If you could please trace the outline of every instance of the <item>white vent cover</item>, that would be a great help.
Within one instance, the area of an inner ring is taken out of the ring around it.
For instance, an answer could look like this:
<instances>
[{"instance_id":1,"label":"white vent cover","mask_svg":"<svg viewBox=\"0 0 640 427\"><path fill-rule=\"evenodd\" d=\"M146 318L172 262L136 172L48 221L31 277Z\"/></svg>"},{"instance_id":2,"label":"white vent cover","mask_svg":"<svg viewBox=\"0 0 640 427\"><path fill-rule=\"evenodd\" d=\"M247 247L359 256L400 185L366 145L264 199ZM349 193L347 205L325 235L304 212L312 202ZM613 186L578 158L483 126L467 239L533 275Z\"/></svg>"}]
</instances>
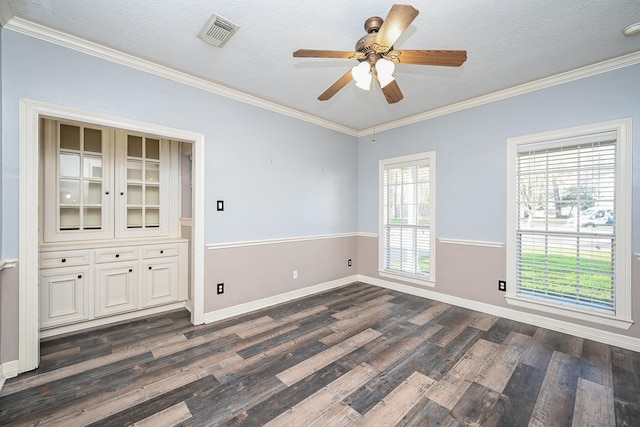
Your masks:
<instances>
[{"instance_id":1,"label":"white vent cover","mask_svg":"<svg viewBox=\"0 0 640 427\"><path fill-rule=\"evenodd\" d=\"M222 47L227 41L237 30L239 26L216 14L213 14L199 35L200 38L206 42L215 46Z\"/></svg>"}]
</instances>

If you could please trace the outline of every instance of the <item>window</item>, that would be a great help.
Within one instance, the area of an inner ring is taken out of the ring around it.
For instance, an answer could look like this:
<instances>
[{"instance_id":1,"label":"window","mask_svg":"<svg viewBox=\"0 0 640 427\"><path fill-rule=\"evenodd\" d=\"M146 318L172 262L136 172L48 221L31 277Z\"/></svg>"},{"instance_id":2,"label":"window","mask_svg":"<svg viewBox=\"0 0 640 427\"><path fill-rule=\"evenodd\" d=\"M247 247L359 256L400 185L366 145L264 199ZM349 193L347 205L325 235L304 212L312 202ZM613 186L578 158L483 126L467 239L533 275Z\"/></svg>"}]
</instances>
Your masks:
<instances>
[{"instance_id":1,"label":"window","mask_svg":"<svg viewBox=\"0 0 640 427\"><path fill-rule=\"evenodd\" d=\"M508 281L514 285L508 288L507 299L510 303L619 327L627 328L631 325L630 286L630 203L631 199L630 120L622 120L578 128L509 139L508 232Z\"/></svg>"},{"instance_id":2,"label":"window","mask_svg":"<svg viewBox=\"0 0 640 427\"><path fill-rule=\"evenodd\" d=\"M429 152L414 155L382 160L380 162L380 264L379 271L382 276L389 276L411 282L433 286L435 279L435 235L432 231L435 227L435 152Z\"/></svg>"}]
</instances>

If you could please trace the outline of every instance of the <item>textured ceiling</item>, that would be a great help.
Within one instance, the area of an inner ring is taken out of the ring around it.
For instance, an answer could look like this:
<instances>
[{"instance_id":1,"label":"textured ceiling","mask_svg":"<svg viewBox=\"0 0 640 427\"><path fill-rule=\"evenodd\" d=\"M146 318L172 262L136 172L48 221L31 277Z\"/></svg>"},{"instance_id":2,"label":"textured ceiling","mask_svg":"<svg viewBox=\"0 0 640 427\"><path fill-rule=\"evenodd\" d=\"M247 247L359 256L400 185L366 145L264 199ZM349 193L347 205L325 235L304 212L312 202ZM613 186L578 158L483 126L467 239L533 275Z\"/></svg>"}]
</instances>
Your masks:
<instances>
[{"instance_id":1,"label":"textured ceiling","mask_svg":"<svg viewBox=\"0 0 640 427\"><path fill-rule=\"evenodd\" d=\"M351 83L326 102L315 99L357 62L351 60L292 58L292 52L299 49L353 50L356 42L364 33L363 23L370 16L385 17L393 2L386 0L328 0L321 2L293 0L254 1L100 0L9 0L10 15L82 38L292 109L357 130L362 130L631 53L640 51L640 36L624 37L621 29L640 20L640 0L525 0L511 1L489 0L437 0L413 2L420 14L395 45L395 49L463 49L468 51L468 61L460 68L398 64L395 74L405 99L389 106L378 88L365 92ZM213 12L241 26L234 36L221 48L209 45L196 37Z\"/></svg>"}]
</instances>

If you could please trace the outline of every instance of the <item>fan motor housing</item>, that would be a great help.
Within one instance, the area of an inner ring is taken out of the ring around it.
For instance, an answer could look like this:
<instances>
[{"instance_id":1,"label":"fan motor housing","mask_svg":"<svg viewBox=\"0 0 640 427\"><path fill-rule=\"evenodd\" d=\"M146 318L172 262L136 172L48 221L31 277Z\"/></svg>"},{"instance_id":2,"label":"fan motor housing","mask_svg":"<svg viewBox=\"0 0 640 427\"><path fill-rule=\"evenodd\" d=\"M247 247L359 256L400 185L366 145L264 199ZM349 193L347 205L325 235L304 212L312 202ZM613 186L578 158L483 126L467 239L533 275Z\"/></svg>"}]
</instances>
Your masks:
<instances>
[{"instance_id":1,"label":"fan motor housing","mask_svg":"<svg viewBox=\"0 0 640 427\"><path fill-rule=\"evenodd\" d=\"M355 49L356 51L361 52L366 56L373 53L377 53L373 48L375 41L376 37L376 33L370 33L360 38L356 44Z\"/></svg>"},{"instance_id":2,"label":"fan motor housing","mask_svg":"<svg viewBox=\"0 0 640 427\"><path fill-rule=\"evenodd\" d=\"M364 28L367 32L367 34L360 38L356 43L355 50L362 53L367 57L371 54L375 54L378 53L373 48L378 32L384 22L383 18L376 16L374 16L367 19L364 24ZM362 59L361 62L367 59Z\"/></svg>"}]
</instances>

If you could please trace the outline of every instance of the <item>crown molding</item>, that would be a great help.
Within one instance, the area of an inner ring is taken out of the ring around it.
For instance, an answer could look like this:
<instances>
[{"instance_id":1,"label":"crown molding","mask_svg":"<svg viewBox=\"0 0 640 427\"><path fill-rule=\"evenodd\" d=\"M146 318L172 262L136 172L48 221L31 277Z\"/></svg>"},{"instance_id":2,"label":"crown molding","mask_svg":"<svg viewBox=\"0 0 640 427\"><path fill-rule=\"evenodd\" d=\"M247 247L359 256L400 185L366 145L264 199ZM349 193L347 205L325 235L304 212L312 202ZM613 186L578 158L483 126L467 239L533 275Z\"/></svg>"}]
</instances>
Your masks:
<instances>
[{"instance_id":1,"label":"crown molding","mask_svg":"<svg viewBox=\"0 0 640 427\"><path fill-rule=\"evenodd\" d=\"M640 63L640 51L548 77L446 106L366 129L358 130L254 96L227 87L150 61L139 58L27 20L13 16L10 6L5 2L0 1L0 22L4 28L116 63L247 104L307 122L355 137L361 137L388 130L401 127L528 93L633 65Z\"/></svg>"},{"instance_id":2,"label":"crown molding","mask_svg":"<svg viewBox=\"0 0 640 427\"><path fill-rule=\"evenodd\" d=\"M17 17L9 18L4 28L48 42L116 63L205 91L280 114L304 121L352 136L358 136L357 130L288 107L226 87L217 83L188 74L105 46ZM2 13L4 8L0 7L0 20L4 17ZM5 3L0 1L0 5Z\"/></svg>"},{"instance_id":3,"label":"crown molding","mask_svg":"<svg viewBox=\"0 0 640 427\"><path fill-rule=\"evenodd\" d=\"M358 137L369 135L431 119L467 109L472 108L532 92L589 77L640 63L640 51L576 69L499 91L460 102L401 119L359 131Z\"/></svg>"}]
</instances>

